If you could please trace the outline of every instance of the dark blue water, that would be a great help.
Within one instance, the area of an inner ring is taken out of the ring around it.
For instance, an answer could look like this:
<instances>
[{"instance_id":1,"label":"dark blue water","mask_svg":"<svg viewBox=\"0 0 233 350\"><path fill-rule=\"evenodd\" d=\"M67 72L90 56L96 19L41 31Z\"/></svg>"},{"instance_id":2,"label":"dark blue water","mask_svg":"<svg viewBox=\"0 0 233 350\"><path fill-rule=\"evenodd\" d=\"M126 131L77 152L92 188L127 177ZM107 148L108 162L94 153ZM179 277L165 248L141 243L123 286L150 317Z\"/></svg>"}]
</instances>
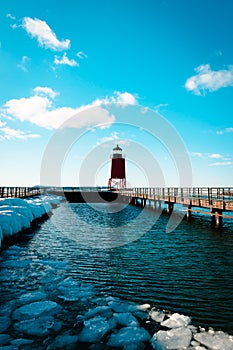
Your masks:
<instances>
[{"instance_id":1,"label":"dark blue water","mask_svg":"<svg viewBox=\"0 0 233 350\"><path fill-rule=\"evenodd\" d=\"M168 218L167 214L162 214L159 219L148 231L141 235L148 222L152 222L155 214L152 210L144 210L141 218L141 208L130 206L123 208L115 204L98 204L93 208L86 204L72 204L71 209L62 204L59 208L55 209L52 219L45 222L29 241L23 243L28 249L29 255L35 251L43 257L68 262L69 269L67 273L76 279L94 284L100 293L106 293L137 302L147 302L156 307L178 312L191 316L194 324L220 329L233 334L233 239L232 224L225 224L221 231L210 227L210 217L196 215L191 223L184 221L172 232L166 233ZM121 245L125 239L126 244L118 246L118 241ZM129 236L133 241L127 244Z\"/></svg>"}]
</instances>

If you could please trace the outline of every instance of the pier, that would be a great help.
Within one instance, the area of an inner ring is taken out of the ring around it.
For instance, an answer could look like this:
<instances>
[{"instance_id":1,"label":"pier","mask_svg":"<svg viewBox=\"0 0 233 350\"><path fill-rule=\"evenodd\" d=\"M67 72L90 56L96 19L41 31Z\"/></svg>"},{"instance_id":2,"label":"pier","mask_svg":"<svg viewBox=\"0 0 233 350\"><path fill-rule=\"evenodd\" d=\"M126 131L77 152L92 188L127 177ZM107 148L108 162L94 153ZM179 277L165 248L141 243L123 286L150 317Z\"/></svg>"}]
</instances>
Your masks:
<instances>
[{"instance_id":1,"label":"pier","mask_svg":"<svg viewBox=\"0 0 233 350\"><path fill-rule=\"evenodd\" d=\"M157 187L153 188L128 188L108 191L104 188L82 188L74 187L70 188L66 187L60 188L56 187L54 188L47 188L48 193L59 195L62 193L66 200L74 203L85 202L96 203L104 201L109 202L115 201L126 202L132 205L143 207L152 207L161 209L162 204L165 203L168 215L171 215L176 204L183 205L186 209L186 214L187 220L190 220L194 212L210 216L212 226L222 227L223 218L233 220L233 187L223 188L218 187L214 188L206 187L181 188L177 187L169 187L161 188Z\"/></svg>"},{"instance_id":2,"label":"pier","mask_svg":"<svg viewBox=\"0 0 233 350\"><path fill-rule=\"evenodd\" d=\"M222 224L222 219L225 218L233 220L233 188L180 188L174 187L170 188L133 188L123 189L119 191L119 195L122 197L123 201L128 200L130 204L143 207L151 205L152 200L154 209L161 207L161 202L164 202L167 206L167 213L171 216L175 204L180 204L186 207L186 217L190 221L192 212L197 212L206 215L210 215L212 225L220 227ZM232 215L229 215L225 212L232 212ZM210 211L206 211L207 208Z\"/></svg>"},{"instance_id":3,"label":"pier","mask_svg":"<svg viewBox=\"0 0 233 350\"><path fill-rule=\"evenodd\" d=\"M168 215L171 215L176 204L183 205L186 209L186 214L187 220L190 220L193 212L211 216L211 225L221 227L223 218L233 220L233 187L225 188L196 187L190 188L169 187L159 188L160 187L148 188L129 188L114 190L109 190L104 187L28 187L0 187L0 198L6 198L10 197L25 198L45 194L50 194L62 196L70 203L87 203L110 202L117 201L122 202L126 202L132 205L143 207L152 207L161 209L162 204L165 204Z\"/></svg>"},{"instance_id":4,"label":"pier","mask_svg":"<svg viewBox=\"0 0 233 350\"><path fill-rule=\"evenodd\" d=\"M38 187L0 187L0 198L24 198L36 196L41 194L41 189Z\"/></svg>"}]
</instances>

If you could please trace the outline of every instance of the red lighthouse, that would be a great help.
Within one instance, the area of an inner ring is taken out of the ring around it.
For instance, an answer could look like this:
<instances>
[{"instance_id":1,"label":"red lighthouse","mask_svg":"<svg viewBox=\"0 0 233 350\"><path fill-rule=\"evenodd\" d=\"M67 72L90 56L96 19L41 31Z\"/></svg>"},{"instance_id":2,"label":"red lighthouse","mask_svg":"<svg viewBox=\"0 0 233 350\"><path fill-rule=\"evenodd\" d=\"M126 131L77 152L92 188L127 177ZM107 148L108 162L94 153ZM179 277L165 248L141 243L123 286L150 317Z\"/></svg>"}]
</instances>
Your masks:
<instances>
[{"instance_id":1,"label":"red lighthouse","mask_svg":"<svg viewBox=\"0 0 233 350\"><path fill-rule=\"evenodd\" d=\"M123 158L122 154L122 150L118 145L114 148L113 149L113 153L111 157L111 176L108 182L108 188L110 189L115 188L119 189L120 188L125 188L126 186L126 182L125 163L125 158Z\"/></svg>"}]
</instances>

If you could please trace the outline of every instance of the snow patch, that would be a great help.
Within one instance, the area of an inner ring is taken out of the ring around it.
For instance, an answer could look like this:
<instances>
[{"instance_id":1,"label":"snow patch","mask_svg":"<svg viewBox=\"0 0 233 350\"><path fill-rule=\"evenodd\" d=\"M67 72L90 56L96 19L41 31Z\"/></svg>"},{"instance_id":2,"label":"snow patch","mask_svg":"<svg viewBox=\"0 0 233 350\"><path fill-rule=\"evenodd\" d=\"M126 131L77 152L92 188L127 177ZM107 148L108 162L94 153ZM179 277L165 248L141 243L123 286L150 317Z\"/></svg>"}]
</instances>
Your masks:
<instances>
[{"instance_id":1,"label":"snow patch","mask_svg":"<svg viewBox=\"0 0 233 350\"><path fill-rule=\"evenodd\" d=\"M45 214L51 212L53 205L58 205L62 198L58 196L41 196L28 199L12 198L1 198L0 201L0 249L2 240L20 232L30 227L33 220L41 217Z\"/></svg>"}]
</instances>

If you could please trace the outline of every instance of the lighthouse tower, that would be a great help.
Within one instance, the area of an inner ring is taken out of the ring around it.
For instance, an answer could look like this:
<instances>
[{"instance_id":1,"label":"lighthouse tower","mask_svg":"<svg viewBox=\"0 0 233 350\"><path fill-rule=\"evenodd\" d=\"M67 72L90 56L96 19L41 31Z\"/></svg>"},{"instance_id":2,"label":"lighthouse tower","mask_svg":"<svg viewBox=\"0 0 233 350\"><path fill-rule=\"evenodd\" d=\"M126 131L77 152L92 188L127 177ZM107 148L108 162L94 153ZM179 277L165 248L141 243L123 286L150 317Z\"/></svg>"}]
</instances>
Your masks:
<instances>
[{"instance_id":1,"label":"lighthouse tower","mask_svg":"<svg viewBox=\"0 0 233 350\"><path fill-rule=\"evenodd\" d=\"M123 158L122 154L122 150L118 145L113 149L113 153L111 156L111 176L109 179L108 184L108 188L110 189L114 188L118 189L127 187L126 186L126 182L125 163L125 158Z\"/></svg>"}]
</instances>

